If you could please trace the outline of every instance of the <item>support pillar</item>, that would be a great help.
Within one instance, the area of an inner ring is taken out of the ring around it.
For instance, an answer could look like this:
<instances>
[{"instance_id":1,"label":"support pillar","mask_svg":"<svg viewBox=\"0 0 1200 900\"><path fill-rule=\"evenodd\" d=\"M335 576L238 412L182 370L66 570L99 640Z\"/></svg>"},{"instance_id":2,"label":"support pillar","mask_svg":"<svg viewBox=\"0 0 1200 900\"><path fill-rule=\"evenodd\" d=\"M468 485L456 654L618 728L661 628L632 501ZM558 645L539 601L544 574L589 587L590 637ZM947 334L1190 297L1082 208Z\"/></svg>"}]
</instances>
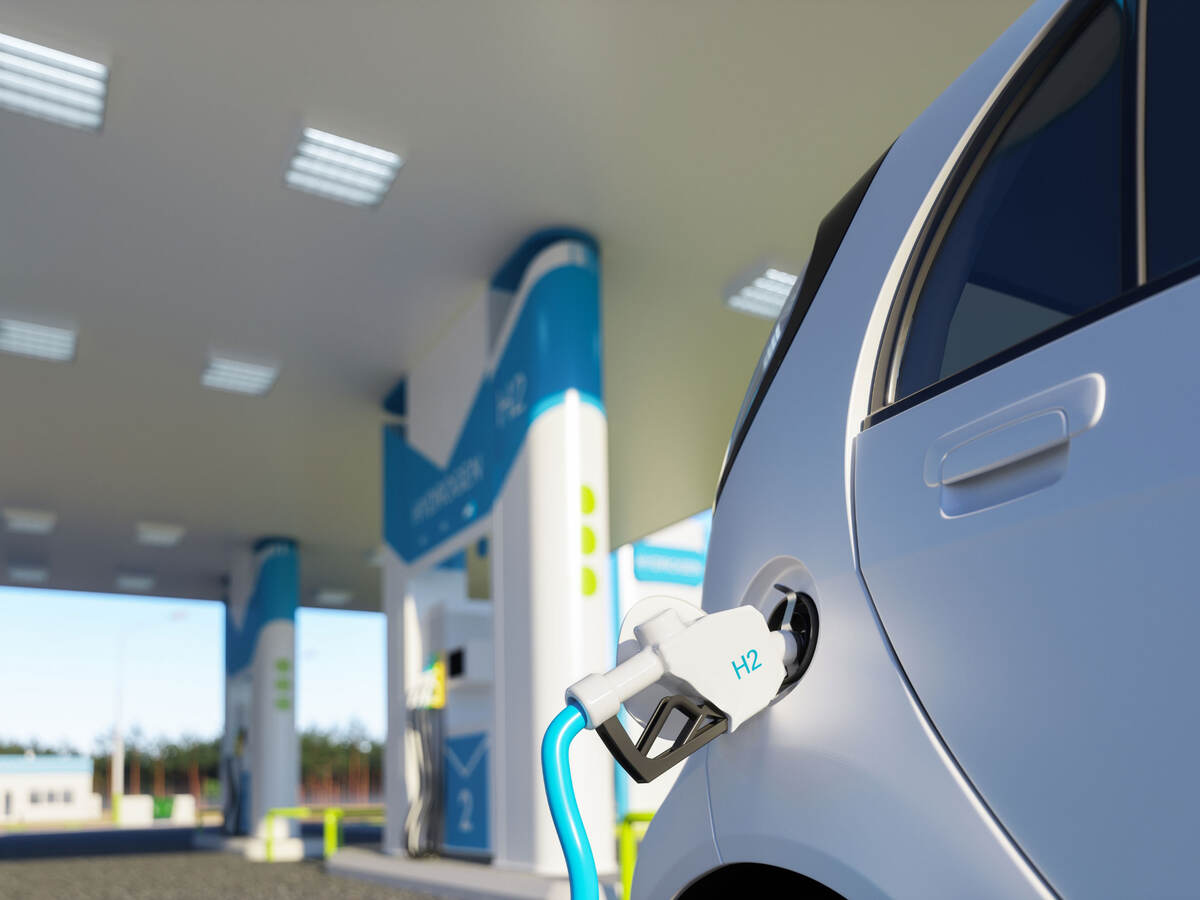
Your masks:
<instances>
[{"instance_id":1,"label":"support pillar","mask_svg":"<svg viewBox=\"0 0 1200 900\"><path fill-rule=\"evenodd\" d=\"M298 551L293 539L270 537L257 541L252 549L236 553L231 570L227 602L226 629L226 726L222 749L222 777L226 798L227 832L263 836L267 809L296 805L299 782L299 745L295 723L295 616L299 601ZM278 820L279 837L286 837L287 822Z\"/></svg>"},{"instance_id":2,"label":"support pillar","mask_svg":"<svg viewBox=\"0 0 1200 900\"><path fill-rule=\"evenodd\" d=\"M608 541L606 430L604 413L570 390L564 402L540 416L533 424L494 513L495 677L496 716L495 769L505 775L497 780L495 798L496 865L559 877L566 873L562 853L547 810L540 765L540 741L546 727L563 708L565 688L588 673L609 669L612 657ZM585 733L572 749L572 774L579 805L600 873L615 871L615 803L612 759L593 733Z\"/></svg>"},{"instance_id":3,"label":"support pillar","mask_svg":"<svg viewBox=\"0 0 1200 900\"><path fill-rule=\"evenodd\" d=\"M560 877L567 871L547 807L540 766L540 742L545 729L563 707L565 688L586 674L612 666L608 501L607 421L602 398L599 260L595 245L580 236L542 234L528 240L492 280L494 295L509 292L511 331L506 345L498 348L493 374L497 425L492 444L497 461L491 544L493 598L495 605L495 730L493 765L497 774L493 805L494 863L499 866ZM572 771L578 803L600 873L616 871L614 832L615 805L612 761L599 740L587 733L572 751Z\"/></svg>"},{"instance_id":4,"label":"support pillar","mask_svg":"<svg viewBox=\"0 0 1200 900\"><path fill-rule=\"evenodd\" d=\"M383 834L383 850L389 853L400 853L406 849L406 834L405 821L408 814L412 778L407 750L408 730L407 694L411 680L407 672L413 661L405 646L418 628L413 611L403 564L390 549L385 547L383 566L383 604L386 617L386 662L387 734L384 755L384 796L386 813Z\"/></svg>"}]
</instances>

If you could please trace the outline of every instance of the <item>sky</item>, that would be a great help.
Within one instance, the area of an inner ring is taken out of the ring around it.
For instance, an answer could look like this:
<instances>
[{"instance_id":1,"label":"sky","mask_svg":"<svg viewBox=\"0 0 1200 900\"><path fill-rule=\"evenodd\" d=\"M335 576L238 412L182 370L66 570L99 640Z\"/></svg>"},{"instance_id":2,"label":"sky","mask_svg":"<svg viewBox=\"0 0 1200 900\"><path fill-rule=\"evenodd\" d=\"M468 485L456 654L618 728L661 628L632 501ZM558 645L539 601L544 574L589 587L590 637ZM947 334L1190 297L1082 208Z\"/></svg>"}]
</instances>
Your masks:
<instances>
[{"instance_id":1,"label":"sky","mask_svg":"<svg viewBox=\"0 0 1200 900\"><path fill-rule=\"evenodd\" d=\"M112 733L117 700L117 671L123 667L122 705L126 733L137 727L147 739L217 736L223 728L224 652L224 607L218 603L0 587L0 739L71 747L86 754L94 750L96 737ZM344 730L357 723L372 739L385 737L385 634L382 614L301 608L297 615L297 727ZM123 666L117 662L124 643Z\"/></svg>"}]
</instances>

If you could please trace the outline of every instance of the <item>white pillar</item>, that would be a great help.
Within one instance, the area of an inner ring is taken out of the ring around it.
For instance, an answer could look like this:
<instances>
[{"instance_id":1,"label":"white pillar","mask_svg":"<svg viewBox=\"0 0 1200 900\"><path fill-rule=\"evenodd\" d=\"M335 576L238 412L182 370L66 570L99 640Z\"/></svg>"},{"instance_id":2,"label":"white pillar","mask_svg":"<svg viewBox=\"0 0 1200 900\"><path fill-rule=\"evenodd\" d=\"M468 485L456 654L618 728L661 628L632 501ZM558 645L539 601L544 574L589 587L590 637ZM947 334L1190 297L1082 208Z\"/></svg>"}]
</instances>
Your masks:
<instances>
[{"instance_id":1,"label":"white pillar","mask_svg":"<svg viewBox=\"0 0 1200 900\"><path fill-rule=\"evenodd\" d=\"M383 603L386 619L387 734L384 756L384 784L385 818L383 837L383 850L389 853L402 853L406 848L405 823L409 808L408 757L406 752L407 728L408 655L405 646L411 625L407 621L412 618L411 601L407 594L407 579L404 565L390 548L385 546L382 551L383 556L382 575Z\"/></svg>"},{"instance_id":2,"label":"white pillar","mask_svg":"<svg viewBox=\"0 0 1200 900\"><path fill-rule=\"evenodd\" d=\"M495 782L492 830L496 865L550 875L565 875L565 864L548 811L540 767L540 739L552 719L564 708L564 689L587 673L609 669L612 657L608 541L606 426L604 413L569 390L564 402L540 415L533 423L495 511L492 545L494 594L496 603L494 768ZM585 732L577 739L571 755L573 784L599 872L615 872L613 762L595 733Z\"/></svg>"},{"instance_id":3,"label":"white pillar","mask_svg":"<svg viewBox=\"0 0 1200 900\"><path fill-rule=\"evenodd\" d=\"M116 647L115 699L114 706L114 722L110 755L110 810L114 821L119 821L121 798L124 792L125 759L123 729L126 638L124 634L118 637Z\"/></svg>"}]
</instances>

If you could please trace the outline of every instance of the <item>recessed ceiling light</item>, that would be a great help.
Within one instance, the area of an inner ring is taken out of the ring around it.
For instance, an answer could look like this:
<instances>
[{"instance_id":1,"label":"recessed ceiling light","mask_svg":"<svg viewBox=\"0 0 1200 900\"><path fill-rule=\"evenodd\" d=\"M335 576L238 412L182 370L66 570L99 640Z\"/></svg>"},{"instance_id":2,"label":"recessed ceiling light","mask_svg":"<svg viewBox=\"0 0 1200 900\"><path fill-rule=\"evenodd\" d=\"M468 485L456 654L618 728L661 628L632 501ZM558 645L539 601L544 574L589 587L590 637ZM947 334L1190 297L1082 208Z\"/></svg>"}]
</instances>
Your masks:
<instances>
[{"instance_id":1,"label":"recessed ceiling light","mask_svg":"<svg viewBox=\"0 0 1200 900\"><path fill-rule=\"evenodd\" d=\"M7 530L14 533L41 535L50 534L55 528L57 517L55 513L48 511L17 508L3 508L3 514Z\"/></svg>"},{"instance_id":2,"label":"recessed ceiling light","mask_svg":"<svg viewBox=\"0 0 1200 900\"><path fill-rule=\"evenodd\" d=\"M155 585L155 579L153 575L137 573L121 573L116 577L116 586L119 591L143 593L152 590Z\"/></svg>"},{"instance_id":3,"label":"recessed ceiling light","mask_svg":"<svg viewBox=\"0 0 1200 900\"><path fill-rule=\"evenodd\" d=\"M21 564L10 564L8 568L8 575L10 581L22 584L45 584L48 580L48 569L44 566Z\"/></svg>"},{"instance_id":4,"label":"recessed ceiling light","mask_svg":"<svg viewBox=\"0 0 1200 900\"><path fill-rule=\"evenodd\" d=\"M98 131L103 120L107 89L108 69L102 64L39 45L8 35L0 34L0 106L35 117L78 128Z\"/></svg>"},{"instance_id":5,"label":"recessed ceiling light","mask_svg":"<svg viewBox=\"0 0 1200 900\"><path fill-rule=\"evenodd\" d=\"M156 547L172 547L178 544L185 533L185 528L179 525L151 522L138 522L136 526L136 539L139 544Z\"/></svg>"},{"instance_id":6,"label":"recessed ceiling light","mask_svg":"<svg viewBox=\"0 0 1200 900\"><path fill-rule=\"evenodd\" d=\"M0 319L0 351L25 356L55 361L70 361L74 358L76 343L76 332L70 329L11 319Z\"/></svg>"},{"instance_id":7,"label":"recessed ceiling light","mask_svg":"<svg viewBox=\"0 0 1200 900\"><path fill-rule=\"evenodd\" d=\"M341 589L323 589L317 592L316 599L319 604L327 606L345 606L352 600L352 592Z\"/></svg>"},{"instance_id":8,"label":"recessed ceiling light","mask_svg":"<svg viewBox=\"0 0 1200 900\"><path fill-rule=\"evenodd\" d=\"M799 276L768 266L762 273L754 276L751 280L728 292L726 303L730 308L765 318L773 319L778 316Z\"/></svg>"},{"instance_id":9,"label":"recessed ceiling light","mask_svg":"<svg viewBox=\"0 0 1200 900\"><path fill-rule=\"evenodd\" d=\"M274 383L278 375L278 367L272 365L242 361L215 355L210 357L208 367L202 375L202 384L207 387L219 390L255 395L261 395L267 392Z\"/></svg>"},{"instance_id":10,"label":"recessed ceiling light","mask_svg":"<svg viewBox=\"0 0 1200 900\"><path fill-rule=\"evenodd\" d=\"M374 206L379 204L391 186L404 159L392 152L354 141L312 128L305 128L285 177L287 185L299 190L360 206Z\"/></svg>"}]
</instances>

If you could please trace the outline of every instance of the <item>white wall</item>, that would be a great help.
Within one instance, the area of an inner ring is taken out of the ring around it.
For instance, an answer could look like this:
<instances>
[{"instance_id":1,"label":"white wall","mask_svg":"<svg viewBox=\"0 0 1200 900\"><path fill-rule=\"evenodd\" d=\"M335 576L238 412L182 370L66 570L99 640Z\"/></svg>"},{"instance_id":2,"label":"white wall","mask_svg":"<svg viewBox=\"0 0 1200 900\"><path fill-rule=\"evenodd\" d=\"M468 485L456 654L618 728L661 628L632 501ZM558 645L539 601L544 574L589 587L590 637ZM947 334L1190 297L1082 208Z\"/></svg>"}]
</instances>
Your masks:
<instances>
[{"instance_id":1,"label":"white wall","mask_svg":"<svg viewBox=\"0 0 1200 900\"><path fill-rule=\"evenodd\" d=\"M488 361L488 325L486 296L482 296L457 313L456 317L445 329L436 345L431 344L425 355L409 368L407 379L407 435L411 444L440 466L446 465L453 451L461 429L483 377Z\"/></svg>"}]
</instances>

